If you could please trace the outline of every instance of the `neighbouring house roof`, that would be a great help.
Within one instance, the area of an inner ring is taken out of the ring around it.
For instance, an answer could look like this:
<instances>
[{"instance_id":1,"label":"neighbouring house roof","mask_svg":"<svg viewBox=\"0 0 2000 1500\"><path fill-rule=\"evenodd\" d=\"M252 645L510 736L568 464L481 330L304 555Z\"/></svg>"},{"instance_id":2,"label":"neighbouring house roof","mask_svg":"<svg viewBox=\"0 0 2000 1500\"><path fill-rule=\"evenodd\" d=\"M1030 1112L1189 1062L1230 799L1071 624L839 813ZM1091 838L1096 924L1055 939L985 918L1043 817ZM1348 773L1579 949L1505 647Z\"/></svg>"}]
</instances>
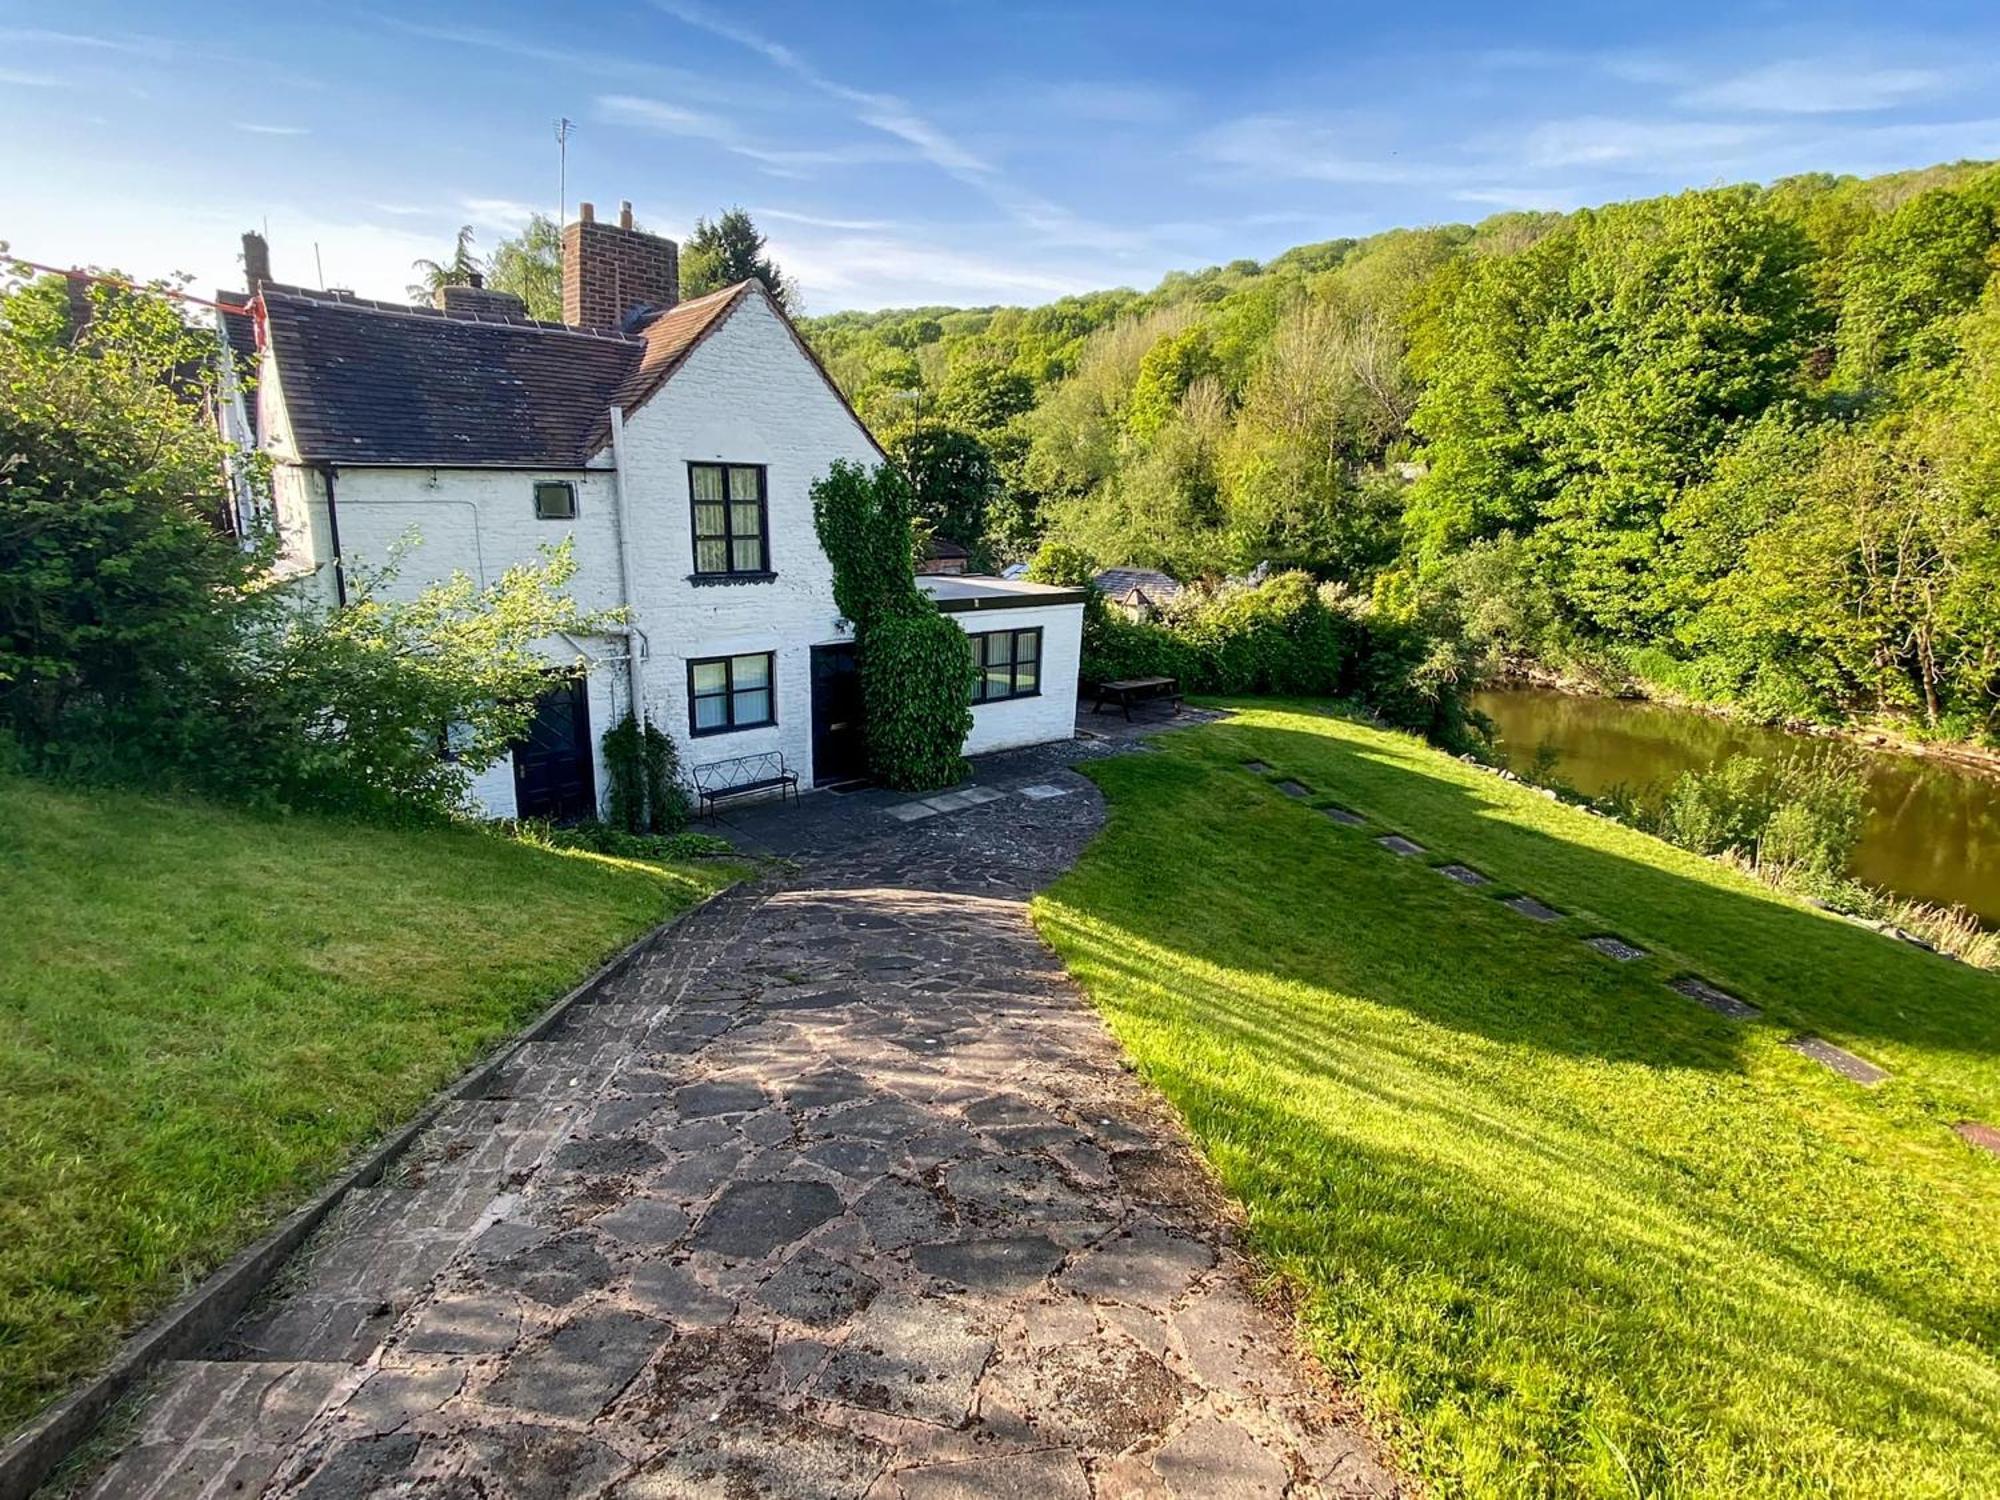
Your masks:
<instances>
[{"instance_id":1,"label":"neighbouring house roof","mask_svg":"<svg viewBox=\"0 0 2000 1500\"><path fill-rule=\"evenodd\" d=\"M609 441L609 411L614 404L628 415L649 400L749 295L765 295L756 282L746 282L670 308L635 333L589 331L514 315L454 313L371 301L346 294L266 285L263 298L269 339L299 456L306 461L391 465L573 467L584 464ZM794 331L799 349L825 374Z\"/></svg>"},{"instance_id":2,"label":"neighbouring house roof","mask_svg":"<svg viewBox=\"0 0 2000 1500\"><path fill-rule=\"evenodd\" d=\"M927 542L927 557L938 560L963 560L969 558L970 554L969 550L960 544L945 538L933 535Z\"/></svg>"},{"instance_id":3,"label":"neighbouring house roof","mask_svg":"<svg viewBox=\"0 0 2000 1500\"><path fill-rule=\"evenodd\" d=\"M1117 602L1125 602L1137 596L1154 604L1167 604L1180 596L1183 586L1170 576L1155 570L1132 568L1111 568L1098 573L1093 580L1100 593Z\"/></svg>"}]
</instances>

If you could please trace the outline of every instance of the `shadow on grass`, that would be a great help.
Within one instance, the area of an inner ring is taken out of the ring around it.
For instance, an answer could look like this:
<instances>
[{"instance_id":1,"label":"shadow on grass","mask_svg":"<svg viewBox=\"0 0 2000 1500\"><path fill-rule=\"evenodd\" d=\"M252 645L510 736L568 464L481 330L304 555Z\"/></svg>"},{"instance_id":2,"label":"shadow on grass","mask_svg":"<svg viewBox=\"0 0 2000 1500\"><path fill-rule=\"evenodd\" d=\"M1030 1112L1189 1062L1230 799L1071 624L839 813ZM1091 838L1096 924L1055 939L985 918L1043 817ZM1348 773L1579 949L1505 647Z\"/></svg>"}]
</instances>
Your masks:
<instances>
[{"instance_id":1,"label":"shadow on grass","mask_svg":"<svg viewBox=\"0 0 2000 1500\"><path fill-rule=\"evenodd\" d=\"M1395 736L1256 713L1164 742L1165 753L1089 767L1111 798L1111 823L1081 865L1038 903L1038 922L1143 1067L1180 1108L1231 1191L1247 1205L1257 1248L1307 1289L1305 1323L1321 1352L1414 1440L1417 1467L1471 1493L1974 1493L2000 1469L2000 1170L1946 1133L1938 1115L1990 1103L1998 990L1991 979L1785 904L1709 865L1459 767ZM1779 1046L1801 1028L1848 1040L1898 1070L1893 1082L1866 1092ZM1692 971L1767 1008L1763 1021L1731 1022L1666 989L1665 980ZM1527 890L1568 914L1548 927L1515 916L1496 897ZM1651 950L1646 960L1616 964L1579 940L1610 931ZM1426 863L1471 863L1495 884L1468 891ZM1310 805L1333 800L1369 816L1368 830L1339 828ZM1427 846L1427 860L1396 858L1373 841L1394 830ZM1290 777L1313 789L1297 801L1271 783Z\"/></svg>"},{"instance_id":2,"label":"shadow on grass","mask_svg":"<svg viewBox=\"0 0 2000 1500\"><path fill-rule=\"evenodd\" d=\"M1579 938L1612 932L1649 950L1650 959L1624 969L1643 995L1652 1018L1626 1027L1604 1012L1601 986L1587 981L1577 992L1577 1008L1557 1019L1464 1014L1502 1036L1539 1031L1554 1050L1654 1048L1663 1026L1673 1037L1659 1061L1702 1066L1705 1059L1683 1049L1684 1028L1668 1014L1683 1002L1657 995L1659 981L1692 971L1764 1008L1763 1030L1788 1037L1809 1029L1873 1054L1903 1079L1931 1089L1944 1110L2000 1117L2000 979L1800 906L1706 860L1450 761L1407 738L1321 718L1344 737L1252 721L1236 720L1173 742L1175 760L1204 776L1253 755L1272 764L1272 778L1299 777L1314 789L1313 803L1338 802L1370 817L1370 830L1343 830L1301 807L1287 841L1348 838L1375 862L1366 877L1396 892L1396 915L1409 939L1421 943L1427 930L1451 933L1454 954L1476 935L1566 966ZM1529 893L1565 912L1566 922L1541 929L1499 906L1500 897ZM1496 882L1477 891L1454 887L1425 863L1469 862ZM1426 860L1396 860L1372 843L1373 834L1400 832L1427 846ZM1745 1028L1726 1022L1699 1028L1729 1056ZM1098 773L1109 789L1129 771L1115 762ZM1607 961L1586 951L1582 969L1603 971ZM1266 786L1254 789L1277 805L1290 801ZM1322 890L1329 911L1338 911L1339 893Z\"/></svg>"}]
</instances>

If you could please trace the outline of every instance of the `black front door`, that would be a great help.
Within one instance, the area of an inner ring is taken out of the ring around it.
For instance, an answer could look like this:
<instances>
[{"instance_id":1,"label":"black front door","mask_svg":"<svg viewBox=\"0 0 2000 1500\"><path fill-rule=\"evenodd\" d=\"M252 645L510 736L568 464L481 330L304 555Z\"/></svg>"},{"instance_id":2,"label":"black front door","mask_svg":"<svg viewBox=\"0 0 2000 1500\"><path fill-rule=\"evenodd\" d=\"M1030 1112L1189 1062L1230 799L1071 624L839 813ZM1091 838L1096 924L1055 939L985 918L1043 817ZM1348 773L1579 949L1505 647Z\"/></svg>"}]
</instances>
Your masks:
<instances>
[{"instance_id":1,"label":"black front door","mask_svg":"<svg viewBox=\"0 0 2000 1500\"><path fill-rule=\"evenodd\" d=\"M813 776L816 786L862 777L866 771L862 693L853 643L812 647Z\"/></svg>"},{"instance_id":2,"label":"black front door","mask_svg":"<svg viewBox=\"0 0 2000 1500\"><path fill-rule=\"evenodd\" d=\"M593 817L596 812L593 759L586 689L582 678L569 678L545 692L536 700L533 717L524 738L513 746L518 817L566 821Z\"/></svg>"}]
</instances>

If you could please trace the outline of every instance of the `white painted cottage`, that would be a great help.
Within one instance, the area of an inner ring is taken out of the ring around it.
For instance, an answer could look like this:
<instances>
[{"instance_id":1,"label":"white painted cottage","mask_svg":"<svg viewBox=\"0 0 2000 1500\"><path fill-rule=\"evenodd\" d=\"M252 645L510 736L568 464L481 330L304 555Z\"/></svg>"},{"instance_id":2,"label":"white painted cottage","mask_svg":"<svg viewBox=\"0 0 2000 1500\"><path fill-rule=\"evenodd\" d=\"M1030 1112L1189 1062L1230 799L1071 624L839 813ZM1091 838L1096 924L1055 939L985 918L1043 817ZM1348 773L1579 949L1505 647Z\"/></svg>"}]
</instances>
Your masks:
<instances>
[{"instance_id":1,"label":"white painted cottage","mask_svg":"<svg viewBox=\"0 0 2000 1500\"><path fill-rule=\"evenodd\" d=\"M554 669L529 739L479 777L476 796L489 816L579 817L597 810L605 783L600 736L633 708L675 735L686 767L777 751L806 788L853 778L863 769L853 641L833 602L830 565L816 538L808 489L836 460L887 461L777 303L752 281L681 304L675 243L634 228L627 204L617 225L596 222L588 204L563 234L564 324L528 320L517 299L479 287L448 288L437 309L395 305L272 283L255 237L246 237L258 371L254 428L274 467L273 500L287 565L308 571L337 603L356 565L379 566L414 534L394 586L410 593L457 570L487 583L546 544L572 538L578 568L570 588L585 610L624 609L630 625L616 635L546 643ZM919 580L969 636L982 669L968 754L1072 736L1082 614L1081 592L959 575ZM232 349L245 345L244 329L225 327ZM581 655L591 666L579 676L563 670Z\"/></svg>"}]
</instances>

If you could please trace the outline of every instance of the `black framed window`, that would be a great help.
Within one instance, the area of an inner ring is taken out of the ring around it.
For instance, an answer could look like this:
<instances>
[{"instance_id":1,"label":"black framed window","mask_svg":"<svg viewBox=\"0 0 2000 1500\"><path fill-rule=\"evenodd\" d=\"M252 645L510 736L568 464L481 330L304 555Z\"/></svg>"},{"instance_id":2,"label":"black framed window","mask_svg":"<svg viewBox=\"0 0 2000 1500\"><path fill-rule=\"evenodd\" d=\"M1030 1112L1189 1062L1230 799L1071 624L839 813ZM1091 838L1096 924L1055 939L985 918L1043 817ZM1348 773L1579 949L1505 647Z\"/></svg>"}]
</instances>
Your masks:
<instances>
[{"instance_id":1,"label":"black framed window","mask_svg":"<svg viewBox=\"0 0 2000 1500\"><path fill-rule=\"evenodd\" d=\"M694 571L696 576L719 577L769 574L765 470L763 466L692 462L689 466L693 529Z\"/></svg>"},{"instance_id":2,"label":"black framed window","mask_svg":"<svg viewBox=\"0 0 2000 1500\"><path fill-rule=\"evenodd\" d=\"M537 481L533 488L535 516L541 520L573 520L577 513L576 486L570 481Z\"/></svg>"},{"instance_id":3,"label":"black framed window","mask_svg":"<svg viewBox=\"0 0 2000 1500\"><path fill-rule=\"evenodd\" d=\"M975 703L993 702L1038 695L1042 628L1033 628L979 633L970 637L979 674L972 697Z\"/></svg>"},{"instance_id":4,"label":"black framed window","mask_svg":"<svg viewBox=\"0 0 2000 1500\"><path fill-rule=\"evenodd\" d=\"M764 652L689 661L690 734L697 736L715 734L775 724L774 671L773 653Z\"/></svg>"}]
</instances>

